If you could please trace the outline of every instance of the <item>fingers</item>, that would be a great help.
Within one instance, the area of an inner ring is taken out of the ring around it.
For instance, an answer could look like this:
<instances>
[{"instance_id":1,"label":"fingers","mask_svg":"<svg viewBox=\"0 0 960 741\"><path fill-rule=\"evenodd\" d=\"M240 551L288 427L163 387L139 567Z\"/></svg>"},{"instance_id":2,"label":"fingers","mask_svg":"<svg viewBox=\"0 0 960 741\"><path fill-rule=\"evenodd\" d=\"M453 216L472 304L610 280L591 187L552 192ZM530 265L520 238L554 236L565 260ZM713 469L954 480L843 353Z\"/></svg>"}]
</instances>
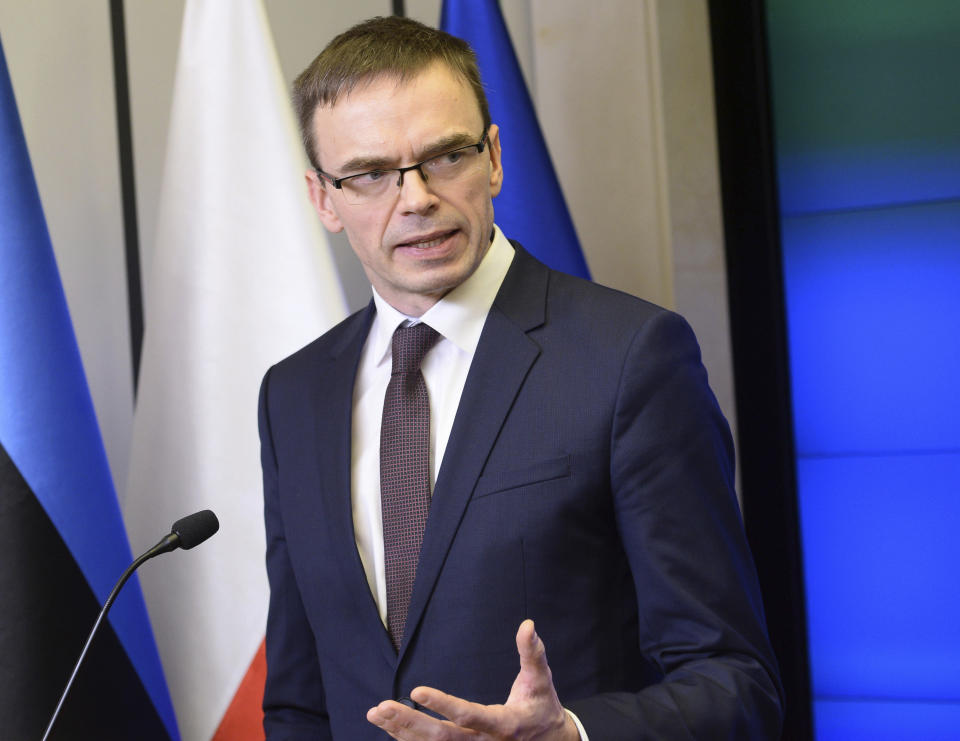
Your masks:
<instances>
[{"instance_id":1,"label":"fingers","mask_svg":"<svg viewBox=\"0 0 960 741\"><path fill-rule=\"evenodd\" d=\"M391 737L400 741L416 741L443 740L455 741L474 738L475 734L464 729L459 729L448 721L439 720L393 700L388 700L381 703L367 712L367 720L388 733Z\"/></svg>"},{"instance_id":2,"label":"fingers","mask_svg":"<svg viewBox=\"0 0 960 741\"><path fill-rule=\"evenodd\" d=\"M510 732L514 726L502 705L482 705L427 687L418 687L411 692L411 699L426 708L448 719L458 728L466 731L490 734L500 737L511 737Z\"/></svg>"},{"instance_id":3,"label":"fingers","mask_svg":"<svg viewBox=\"0 0 960 741\"><path fill-rule=\"evenodd\" d=\"M388 733L392 738L404 741L418 737L413 735L416 731L416 720L412 713L416 713L412 709L391 700L382 702L367 712L367 720Z\"/></svg>"}]
</instances>

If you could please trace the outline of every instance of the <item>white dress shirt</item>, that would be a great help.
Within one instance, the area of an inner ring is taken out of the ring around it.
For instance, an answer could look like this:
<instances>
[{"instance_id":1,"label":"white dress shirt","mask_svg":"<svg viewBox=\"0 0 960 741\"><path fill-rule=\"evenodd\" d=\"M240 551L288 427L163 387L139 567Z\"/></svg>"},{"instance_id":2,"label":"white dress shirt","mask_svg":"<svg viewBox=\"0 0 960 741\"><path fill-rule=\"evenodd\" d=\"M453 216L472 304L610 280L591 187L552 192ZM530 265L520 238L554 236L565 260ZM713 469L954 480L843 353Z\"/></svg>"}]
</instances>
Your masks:
<instances>
[{"instance_id":1,"label":"white dress shirt","mask_svg":"<svg viewBox=\"0 0 960 741\"><path fill-rule=\"evenodd\" d=\"M419 318L408 317L390 306L374 289L373 296L377 311L362 352L354 388L352 438L352 509L356 543L371 591L385 626L387 605L380 486L379 448L384 399L392 368L392 335L400 324L425 322L442 336L421 362L421 369L428 392L431 412L430 439L431 462L430 471L431 492L436 480L465 382L489 310L513 259L514 249L497 226L494 239L480 264L471 276L441 299Z\"/></svg>"}]
</instances>

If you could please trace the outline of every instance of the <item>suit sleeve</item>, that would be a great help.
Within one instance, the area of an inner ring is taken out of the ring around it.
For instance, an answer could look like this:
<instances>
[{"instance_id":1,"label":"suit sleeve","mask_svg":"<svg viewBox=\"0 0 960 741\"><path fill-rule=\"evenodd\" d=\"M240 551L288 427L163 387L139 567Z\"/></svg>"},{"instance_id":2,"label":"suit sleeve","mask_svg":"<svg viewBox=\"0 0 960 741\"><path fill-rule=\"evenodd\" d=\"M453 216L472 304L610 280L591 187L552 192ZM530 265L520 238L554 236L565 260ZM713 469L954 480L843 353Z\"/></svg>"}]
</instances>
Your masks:
<instances>
[{"instance_id":1,"label":"suit sleeve","mask_svg":"<svg viewBox=\"0 0 960 741\"><path fill-rule=\"evenodd\" d=\"M783 698L775 661L768 642L756 575L743 530L733 486L733 452L729 430L709 387L693 333L682 318L666 311L648 320L634 337L623 366L613 422L610 473L617 526L630 566L637 595L640 649L659 669L663 679L636 693L610 693L567 703L583 724L591 739L779 739Z\"/></svg>"},{"instance_id":2,"label":"suit sleeve","mask_svg":"<svg viewBox=\"0 0 960 741\"><path fill-rule=\"evenodd\" d=\"M270 589L270 596L266 638L267 677L263 702L265 735L268 741L288 741L332 739L326 707L319 662L316 653L314 636L306 615L288 554L279 499L279 474L270 415L269 389L272 370L267 372L261 387L258 413L264 488L264 505L266 536L266 563Z\"/></svg>"}]
</instances>

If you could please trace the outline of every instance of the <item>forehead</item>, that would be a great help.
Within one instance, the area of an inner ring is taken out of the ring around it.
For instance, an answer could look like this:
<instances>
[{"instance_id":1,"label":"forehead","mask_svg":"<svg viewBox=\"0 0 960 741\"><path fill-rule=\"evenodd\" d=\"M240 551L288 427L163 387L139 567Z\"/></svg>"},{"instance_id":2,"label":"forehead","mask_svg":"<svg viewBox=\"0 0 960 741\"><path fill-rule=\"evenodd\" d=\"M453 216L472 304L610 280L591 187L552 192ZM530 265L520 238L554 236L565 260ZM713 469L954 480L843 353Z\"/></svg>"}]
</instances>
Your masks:
<instances>
[{"instance_id":1,"label":"forehead","mask_svg":"<svg viewBox=\"0 0 960 741\"><path fill-rule=\"evenodd\" d=\"M482 131L482 118L476 98L468 83L441 63L436 63L410 79L402 81L395 77L380 77L359 85L331 106L318 106L314 113L313 124L317 151L322 166L334 168L348 158L364 154L402 158L437 139L455 133L466 133L478 139Z\"/></svg>"}]
</instances>

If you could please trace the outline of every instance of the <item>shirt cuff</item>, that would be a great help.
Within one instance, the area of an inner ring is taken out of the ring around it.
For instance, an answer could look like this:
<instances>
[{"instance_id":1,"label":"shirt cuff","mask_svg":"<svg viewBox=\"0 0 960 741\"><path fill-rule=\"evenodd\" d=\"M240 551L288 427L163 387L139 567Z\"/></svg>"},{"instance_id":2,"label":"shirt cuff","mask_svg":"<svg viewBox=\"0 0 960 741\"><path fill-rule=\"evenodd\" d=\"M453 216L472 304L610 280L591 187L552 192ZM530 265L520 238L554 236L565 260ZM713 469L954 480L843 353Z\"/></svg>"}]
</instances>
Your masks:
<instances>
[{"instance_id":1,"label":"shirt cuff","mask_svg":"<svg viewBox=\"0 0 960 741\"><path fill-rule=\"evenodd\" d=\"M568 709L564 708L565 712L569 715L574 722L580 735L581 741L589 741L588 736L579 719L573 712Z\"/></svg>"}]
</instances>

